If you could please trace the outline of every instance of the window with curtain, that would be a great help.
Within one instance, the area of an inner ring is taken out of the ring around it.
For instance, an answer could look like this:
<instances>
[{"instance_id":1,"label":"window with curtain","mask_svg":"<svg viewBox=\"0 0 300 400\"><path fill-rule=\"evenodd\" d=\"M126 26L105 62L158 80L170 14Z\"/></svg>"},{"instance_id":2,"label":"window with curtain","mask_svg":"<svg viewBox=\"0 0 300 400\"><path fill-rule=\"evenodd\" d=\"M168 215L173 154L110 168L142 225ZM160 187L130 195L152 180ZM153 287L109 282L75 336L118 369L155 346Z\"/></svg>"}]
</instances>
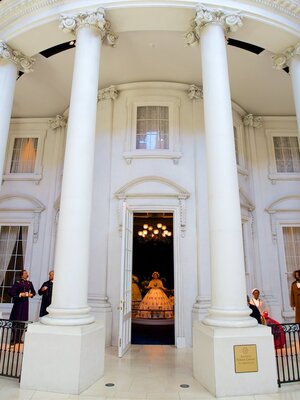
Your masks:
<instances>
[{"instance_id":1,"label":"window with curtain","mask_svg":"<svg viewBox=\"0 0 300 400\"><path fill-rule=\"evenodd\" d=\"M274 136L273 139L274 148L277 172L284 173L291 173L300 172L300 156L298 138L295 136L286 136L282 137Z\"/></svg>"},{"instance_id":2,"label":"window with curtain","mask_svg":"<svg viewBox=\"0 0 300 400\"><path fill-rule=\"evenodd\" d=\"M284 240L285 258L287 271L288 281L288 288L294 280L293 271L300 269L300 227L296 226L292 226L290 227L283 227L283 236Z\"/></svg>"},{"instance_id":3,"label":"window with curtain","mask_svg":"<svg viewBox=\"0 0 300 400\"><path fill-rule=\"evenodd\" d=\"M18 276L20 270L24 269L24 261L27 241L28 227L24 226L12 226L2 225L0 228L0 303L10 303L12 300L8 293L10 288Z\"/></svg>"},{"instance_id":4,"label":"window with curtain","mask_svg":"<svg viewBox=\"0 0 300 400\"><path fill-rule=\"evenodd\" d=\"M136 144L136 149L156 150L159 149L169 149L169 107L165 106L137 106Z\"/></svg>"},{"instance_id":5,"label":"window with curtain","mask_svg":"<svg viewBox=\"0 0 300 400\"><path fill-rule=\"evenodd\" d=\"M26 137L22 138L15 138L14 140L12 156L10 168L10 173L34 173L38 143L38 138L33 138Z\"/></svg>"}]
</instances>

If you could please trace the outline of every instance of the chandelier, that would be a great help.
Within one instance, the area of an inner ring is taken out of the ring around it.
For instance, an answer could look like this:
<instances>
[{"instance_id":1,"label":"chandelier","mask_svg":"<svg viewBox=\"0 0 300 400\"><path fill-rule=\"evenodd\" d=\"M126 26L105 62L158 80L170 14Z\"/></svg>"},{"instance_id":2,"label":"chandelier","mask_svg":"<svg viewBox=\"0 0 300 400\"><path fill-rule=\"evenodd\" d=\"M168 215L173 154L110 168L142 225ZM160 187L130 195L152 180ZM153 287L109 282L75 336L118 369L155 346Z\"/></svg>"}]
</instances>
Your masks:
<instances>
[{"instance_id":1,"label":"chandelier","mask_svg":"<svg viewBox=\"0 0 300 400\"><path fill-rule=\"evenodd\" d=\"M154 226L149 224L144 224L143 226L143 230L139 230L138 233L139 238L144 241L170 241L171 235L172 237L172 231L168 230L166 225L162 223L158 223Z\"/></svg>"}]
</instances>

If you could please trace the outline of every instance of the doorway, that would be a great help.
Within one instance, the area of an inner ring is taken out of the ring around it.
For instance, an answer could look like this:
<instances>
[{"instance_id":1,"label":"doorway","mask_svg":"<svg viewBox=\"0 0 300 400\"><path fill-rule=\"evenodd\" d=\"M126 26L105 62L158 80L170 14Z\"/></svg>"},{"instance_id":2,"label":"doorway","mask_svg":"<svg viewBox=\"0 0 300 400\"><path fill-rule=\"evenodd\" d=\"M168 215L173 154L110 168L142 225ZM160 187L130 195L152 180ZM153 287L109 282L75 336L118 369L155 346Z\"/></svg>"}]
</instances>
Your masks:
<instances>
[{"instance_id":1,"label":"doorway","mask_svg":"<svg viewBox=\"0 0 300 400\"><path fill-rule=\"evenodd\" d=\"M132 297L131 344L175 344L175 315L174 306L175 302L174 283L174 257L173 234L173 213L145 212L142 212L133 214L133 237L132 270Z\"/></svg>"}]
</instances>

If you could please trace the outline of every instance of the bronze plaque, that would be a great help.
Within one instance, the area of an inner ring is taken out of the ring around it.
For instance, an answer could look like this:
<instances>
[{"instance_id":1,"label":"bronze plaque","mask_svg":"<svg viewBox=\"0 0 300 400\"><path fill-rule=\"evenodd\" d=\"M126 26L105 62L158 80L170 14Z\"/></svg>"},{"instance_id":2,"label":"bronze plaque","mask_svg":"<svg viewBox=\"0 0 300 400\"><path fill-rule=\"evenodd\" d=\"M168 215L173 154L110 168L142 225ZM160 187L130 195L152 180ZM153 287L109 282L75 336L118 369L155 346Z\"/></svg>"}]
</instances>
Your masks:
<instances>
[{"instance_id":1,"label":"bronze plaque","mask_svg":"<svg viewBox=\"0 0 300 400\"><path fill-rule=\"evenodd\" d=\"M234 348L235 373L241 373L258 372L257 351L256 346L255 344L251 344L249 345L235 345Z\"/></svg>"}]
</instances>

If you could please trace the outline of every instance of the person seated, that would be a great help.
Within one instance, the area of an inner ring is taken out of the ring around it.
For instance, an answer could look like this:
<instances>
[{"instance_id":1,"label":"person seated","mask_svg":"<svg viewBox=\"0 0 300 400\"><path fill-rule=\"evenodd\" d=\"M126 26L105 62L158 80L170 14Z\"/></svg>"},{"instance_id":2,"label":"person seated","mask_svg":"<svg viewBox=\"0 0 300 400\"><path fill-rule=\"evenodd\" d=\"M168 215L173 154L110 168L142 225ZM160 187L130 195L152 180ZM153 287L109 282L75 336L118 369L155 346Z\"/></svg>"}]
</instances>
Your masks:
<instances>
[{"instance_id":1,"label":"person seated","mask_svg":"<svg viewBox=\"0 0 300 400\"><path fill-rule=\"evenodd\" d=\"M255 288L252 291L252 298L250 299L250 303L258 308L261 315L265 311L267 311L265 303L260 297L260 293L259 289Z\"/></svg>"}]
</instances>

